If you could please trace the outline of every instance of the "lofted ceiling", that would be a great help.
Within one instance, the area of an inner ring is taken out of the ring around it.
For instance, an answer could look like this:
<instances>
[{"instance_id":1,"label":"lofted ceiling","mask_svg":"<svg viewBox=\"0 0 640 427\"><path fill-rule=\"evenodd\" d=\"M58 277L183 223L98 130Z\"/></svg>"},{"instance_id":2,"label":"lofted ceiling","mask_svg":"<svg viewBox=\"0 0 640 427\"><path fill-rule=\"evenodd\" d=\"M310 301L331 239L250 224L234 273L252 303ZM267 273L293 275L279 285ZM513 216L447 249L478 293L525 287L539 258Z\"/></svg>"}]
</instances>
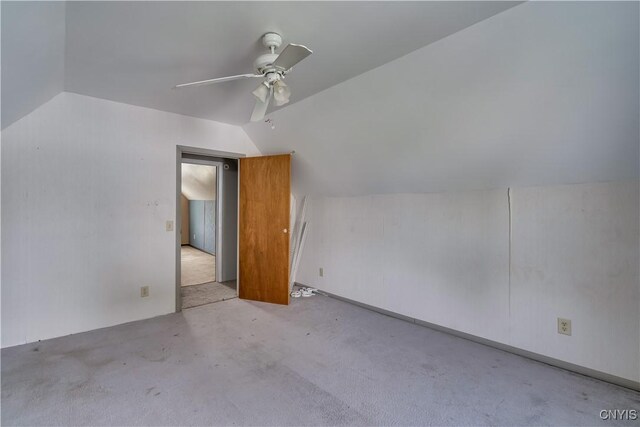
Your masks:
<instances>
[{"instance_id":1,"label":"lofted ceiling","mask_svg":"<svg viewBox=\"0 0 640 427\"><path fill-rule=\"evenodd\" d=\"M66 8L66 59L65 90L105 99L234 124L247 123L256 100L250 93L258 84L257 80L236 81L205 87L171 90L175 84L217 77L253 72L253 60L265 50L259 39L265 32L279 32L286 43L293 42L309 46L315 53L297 66L286 80L293 90L292 104L474 24L513 6L518 2L392 2L68 2Z\"/></svg>"},{"instance_id":2,"label":"lofted ceiling","mask_svg":"<svg viewBox=\"0 0 640 427\"><path fill-rule=\"evenodd\" d=\"M249 123L243 128L263 154L295 151L293 169L295 191L300 194L351 195L447 191L635 179L639 179L639 131L640 127L639 4L635 2L529 2L510 9L473 26L270 115L276 127L272 129L264 123Z\"/></svg>"},{"instance_id":3,"label":"lofted ceiling","mask_svg":"<svg viewBox=\"0 0 640 427\"><path fill-rule=\"evenodd\" d=\"M348 195L495 188L513 186L639 179L639 4L635 2L475 2L68 2L61 8L2 2L2 127L61 90L233 124L240 124L263 154L295 151L293 169L295 192L307 194ZM253 106L254 80L172 91L171 87L178 83L252 71L253 59L263 51L259 38L267 31L280 32L285 40L309 45L315 52L286 78L293 91L290 104L267 115L276 122L274 131L263 123L247 123Z\"/></svg>"},{"instance_id":4,"label":"lofted ceiling","mask_svg":"<svg viewBox=\"0 0 640 427\"><path fill-rule=\"evenodd\" d=\"M64 90L65 34L65 2L24 2L1 1L1 61L2 65L1 80L2 91L1 102L1 115L2 129L34 110Z\"/></svg>"},{"instance_id":5,"label":"lofted ceiling","mask_svg":"<svg viewBox=\"0 0 640 427\"><path fill-rule=\"evenodd\" d=\"M216 166L185 163L181 164L181 173L182 181L181 192L188 200L215 200L216 196Z\"/></svg>"}]
</instances>

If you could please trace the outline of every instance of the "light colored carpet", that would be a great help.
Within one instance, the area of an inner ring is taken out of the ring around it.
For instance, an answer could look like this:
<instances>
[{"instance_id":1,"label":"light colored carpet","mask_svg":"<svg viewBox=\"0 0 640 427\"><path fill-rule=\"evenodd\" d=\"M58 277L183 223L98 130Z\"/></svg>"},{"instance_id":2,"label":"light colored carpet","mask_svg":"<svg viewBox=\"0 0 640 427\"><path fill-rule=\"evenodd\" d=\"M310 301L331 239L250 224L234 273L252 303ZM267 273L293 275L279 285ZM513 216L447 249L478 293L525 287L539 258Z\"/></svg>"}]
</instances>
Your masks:
<instances>
[{"instance_id":1,"label":"light colored carpet","mask_svg":"<svg viewBox=\"0 0 640 427\"><path fill-rule=\"evenodd\" d=\"M181 286L191 286L215 281L215 256L202 251L191 246L186 245L181 247Z\"/></svg>"},{"instance_id":2,"label":"light colored carpet","mask_svg":"<svg viewBox=\"0 0 640 427\"><path fill-rule=\"evenodd\" d=\"M289 307L234 299L187 310L183 312L27 345L2 349L2 425L11 425L375 425L637 425L637 421L601 421L598 413L603 409L639 409L639 393L374 312L332 298L315 296L293 299Z\"/></svg>"},{"instance_id":3,"label":"light colored carpet","mask_svg":"<svg viewBox=\"0 0 640 427\"><path fill-rule=\"evenodd\" d=\"M235 280L223 283L212 282L190 286L184 286L181 288L182 308L185 309L199 306L210 303L222 301L237 297Z\"/></svg>"}]
</instances>

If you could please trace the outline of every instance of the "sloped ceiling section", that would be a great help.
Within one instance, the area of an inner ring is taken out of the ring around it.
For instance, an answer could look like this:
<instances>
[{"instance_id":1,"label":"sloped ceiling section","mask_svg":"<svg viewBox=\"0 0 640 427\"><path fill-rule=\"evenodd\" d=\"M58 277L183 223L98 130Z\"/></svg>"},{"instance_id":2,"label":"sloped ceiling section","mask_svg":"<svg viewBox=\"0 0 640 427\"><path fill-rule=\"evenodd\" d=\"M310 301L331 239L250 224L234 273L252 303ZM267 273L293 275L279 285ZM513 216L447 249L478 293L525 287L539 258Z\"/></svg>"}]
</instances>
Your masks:
<instances>
[{"instance_id":1,"label":"sloped ceiling section","mask_svg":"<svg viewBox=\"0 0 640 427\"><path fill-rule=\"evenodd\" d=\"M275 131L262 122L243 126L263 154L295 151L293 166L295 192L325 195L354 195L401 192L422 192L632 179L639 178L639 4L635 2L534 2L522 4L392 62L340 84L270 115L275 123Z\"/></svg>"},{"instance_id":2,"label":"sloped ceiling section","mask_svg":"<svg viewBox=\"0 0 640 427\"><path fill-rule=\"evenodd\" d=\"M179 83L253 72L253 61L266 51L259 40L263 34L272 31L280 33L286 43L293 42L308 45L315 53L297 66L286 79L293 92L291 104L406 54L511 7L518 2L266 2L69 2L67 6L67 41L66 90L105 99L234 124L248 123L256 99L250 94L260 82L250 79L209 86L175 90L170 89Z\"/></svg>"},{"instance_id":3,"label":"sloped ceiling section","mask_svg":"<svg viewBox=\"0 0 640 427\"><path fill-rule=\"evenodd\" d=\"M1 61L2 67L1 86L2 90L1 103L2 129L29 113L64 90L65 32L65 2L14 2L2 1L0 5L2 17L1 22Z\"/></svg>"},{"instance_id":4,"label":"sloped ceiling section","mask_svg":"<svg viewBox=\"0 0 640 427\"><path fill-rule=\"evenodd\" d=\"M181 192L188 200L215 200L216 196L216 166L182 163L182 183Z\"/></svg>"},{"instance_id":5,"label":"sloped ceiling section","mask_svg":"<svg viewBox=\"0 0 640 427\"><path fill-rule=\"evenodd\" d=\"M519 3L503 1L439 2L100 2L6 2L2 1L2 128L28 113L63 90L109 100L233 124L247 123L255 101L250 92L258 85L254 80L230 82L220 85L179 90L170 89L177 83L251 72L257 55L266 52L259 39L265 32L274 31L284 35L284 43L295 42L306 44L314 49L314 55L300 64L286 79L293 90L291 104L474 24Z\"/></svg>"}]
</instances>

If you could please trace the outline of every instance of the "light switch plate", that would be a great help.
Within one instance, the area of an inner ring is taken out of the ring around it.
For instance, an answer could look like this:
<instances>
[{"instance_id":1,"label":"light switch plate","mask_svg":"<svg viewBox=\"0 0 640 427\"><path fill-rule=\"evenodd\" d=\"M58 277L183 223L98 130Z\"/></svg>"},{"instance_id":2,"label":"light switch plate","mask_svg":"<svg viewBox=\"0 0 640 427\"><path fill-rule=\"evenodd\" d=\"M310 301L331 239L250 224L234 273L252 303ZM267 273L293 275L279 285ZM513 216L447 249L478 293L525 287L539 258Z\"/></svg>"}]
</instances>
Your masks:
<instances>
[{"instance_id":1,"label":"light switch plate","mask_svg":"<svg viewBox=\"0 0 640 427\"><path fill-rule=\"evenodd\" d=\"M166 223L166 231L173 231L174 229L174 224L172 220L167 220Z\"/></svg>"},{"instance_id":2,"label":"light switch plate","mask_svg":"<svg viewBox=\"0 0 640 427\"><path fill-rule=\"evenodd\" d=\"M322 277L323 277L324 272L322 267L320 268L319 269L319 276Z\"/></svg>"},{"instance_id":3,"label":"light switch plate","mask_svg":"<svg viewBox=\"0 0 640 427\"><path fill-rule=\"evenodd\" d=\"M566 335L571 336L572 332L571 321L570 319L559 318L557 319L558 323L558 333Z\"/></svg>"},{"instance_id":4,"label":"light switch plate","mask_svg":"<svg viewBox=\"0 0 640 427\"><path fill-rule=\"evenodd\" d=\"M149 286L144 286L140 288L140 296L143 297L148 297L149 295Z\"/></svg>"}]
</instances>

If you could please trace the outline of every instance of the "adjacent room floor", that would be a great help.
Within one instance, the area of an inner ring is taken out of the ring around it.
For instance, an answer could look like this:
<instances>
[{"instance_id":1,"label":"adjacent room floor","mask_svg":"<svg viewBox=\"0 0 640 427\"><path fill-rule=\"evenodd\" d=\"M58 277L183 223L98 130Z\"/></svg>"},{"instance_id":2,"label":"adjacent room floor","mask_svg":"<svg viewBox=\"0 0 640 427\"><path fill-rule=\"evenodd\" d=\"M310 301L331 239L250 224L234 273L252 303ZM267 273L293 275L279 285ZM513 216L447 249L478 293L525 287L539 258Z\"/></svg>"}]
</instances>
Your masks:
<instances>
[{"instance_id":1,"label":"adjacent room floor","mask_svg":"<svg viewBox=\"0 0 640 427\"><path fill-rule=\"evenodd\" d=\"M184 286L181 288L182 308L185 309L199 306L215 302L223 301L237 297L236 285L236 281L225 282L224 283L212 282L190 286Z\"/></svg>"},{"instance_id":2,"label":"adjacent room floor","mask_svg":"<svg viewBox=\"0 0 640 427\"><path fill-rule=\"evenodd\" d=\"M183 245L181 248L181 288L182 308L185 309L226 300L237 297L236 284L235 280L222 283L215 282L215 256L207 253L188 245Z\"/></svg>"},{"instance_id":3,"label":"adjacent room floor","mask_svg":"<svg viewBox=\"0 0 640 427\"><path fill-rule=\"evenodd\" d=\"M616 425L599 419L599 410L610 408L639 408L640 393L569 372L326 297L293 299L289 307L234 299L152 319L2 350L2 425L313 425L426 425Z\"/></svg>"},{"instance_id":4,"label":"adjacent room floor","mask_svg":"<svg viewBox=\"0 0 640 427\"><path fill-rule=\"evenodd\" d=\"M215 272L215 256L188 245L183 245L181 248L181 286L190 286L216 281Z\"/></svg>"}]
</instances>

